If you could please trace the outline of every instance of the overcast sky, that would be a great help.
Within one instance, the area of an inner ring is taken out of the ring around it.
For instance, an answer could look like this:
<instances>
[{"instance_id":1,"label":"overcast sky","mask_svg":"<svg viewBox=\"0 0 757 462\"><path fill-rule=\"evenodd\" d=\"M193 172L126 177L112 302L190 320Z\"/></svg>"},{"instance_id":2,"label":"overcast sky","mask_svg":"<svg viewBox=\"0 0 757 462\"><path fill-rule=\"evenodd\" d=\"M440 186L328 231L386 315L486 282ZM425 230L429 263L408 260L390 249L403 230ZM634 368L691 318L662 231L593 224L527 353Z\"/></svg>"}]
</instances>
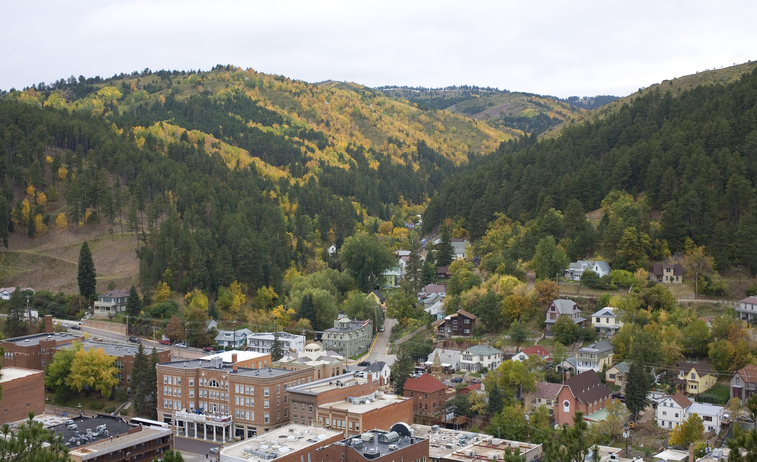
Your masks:
<instances>
[{"instance_id":1,"label":"overcast sky","mask_svg":"<svg viewBox=\"0 0 757 462\"><path fill-rule=\"evenodd\" d=\"M38 0L32 3L6 0L1 3L4 19L0 32L0 89L8 90L80 75L105 77L145 69L207 70L216 64L230 64L311 82L327 80L350 81L369 86L396 85L435 87L465 84L559 96L609 94L621 96L662 80L757 59L757 1L642 0L626 1L537 0L476 2L456 1L382 1L190 0L145 1L129 0Z\"/></svg>"}]
</instances>

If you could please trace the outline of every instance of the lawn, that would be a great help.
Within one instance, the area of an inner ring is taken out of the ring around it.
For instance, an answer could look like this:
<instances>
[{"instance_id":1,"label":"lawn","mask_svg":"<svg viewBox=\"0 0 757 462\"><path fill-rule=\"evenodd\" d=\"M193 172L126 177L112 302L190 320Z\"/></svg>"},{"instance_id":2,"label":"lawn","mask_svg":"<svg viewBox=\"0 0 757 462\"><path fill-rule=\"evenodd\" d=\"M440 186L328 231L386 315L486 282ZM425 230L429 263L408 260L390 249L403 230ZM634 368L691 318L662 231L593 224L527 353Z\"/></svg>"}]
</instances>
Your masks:
<instances>
[{"instance_id":1,"label":"lawn","mask_svg":"<svg viewBox=\"0 0 757 462\"><path fill-rule=\"evenodd\" d=\"M66 401L62 403L55 402L54 392L46 392L46 403L53 405L88 411L105 412L109 413L122 404L122 401L112 400L107 398L99 397L97 393L92 393L88 398L83 394L77 394L72 396Z\"/></svg>"},{"instance_id":2,"label":"lawn","mask_svg":"<svg viewBox=\"0 0 757 462\"><path fill-rule=\"evenodd\" d=\"M730 390L729 385L718 383L708 390L700 395L700 400L704 402L717 404L722 405L726 405L730 397Z\"/></svg>"},{"instance_id":3,"label":"lawn","mask_svg":"<svg viewBox=\"0 0 757 462\"><path fill-rule=\"evenodd\" d=\"M554 338L544 338L539 341L539 345L544 346L550 346L554 347L555 343L555 342Z\"/></svg>"}]
</instances>

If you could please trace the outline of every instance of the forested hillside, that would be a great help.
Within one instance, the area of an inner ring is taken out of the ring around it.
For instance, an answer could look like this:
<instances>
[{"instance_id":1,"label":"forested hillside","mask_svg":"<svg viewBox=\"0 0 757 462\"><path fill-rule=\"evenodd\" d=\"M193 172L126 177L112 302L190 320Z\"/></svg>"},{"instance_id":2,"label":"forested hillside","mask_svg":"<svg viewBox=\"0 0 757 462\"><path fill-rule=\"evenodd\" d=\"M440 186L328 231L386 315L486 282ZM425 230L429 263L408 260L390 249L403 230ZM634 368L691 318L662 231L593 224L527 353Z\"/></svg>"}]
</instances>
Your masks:
<instances>
[{"instance_id":1,"label":"forested hillside","mask_svg":"<svg viewBox=\"0 0 757 462\"><path fill-rule=\"evenodd\" d=\"M500 129L513 129L523 134L540 133L565 121L582 116L585 112L613 101L617 97L605 96L560 99L548 96L471 86L441 88L381 87L377 89L389 96L406 99L424 110L443 109L453 113L467 116L477 120L483 120L493 127Z\"/></svg>"},{"instance_id":2,"label":"forested hillside","mask_svg":"<svg viewBox=\"0 0 757 462\"><path fill-rule=\"evenodd\" d=\"M559 137L535 142L533 137L518 143L504 143L495 155L481 160L477 169L456 175L431 202L424 216L424 229L431 229L447 216L478 238L484 235L491 220L499 216L495 229L507 228L514 237L503 260L531 260L541 237L551 236L568 251L570 258L598 255L634 268L642 260L684 250L686 236L706 248L720 270L736 263L755 271L757 267L757 219L755 215L755 181L757 177L757 71L748 72L732 83L703 85L683 91L676 97L661 86L640 96L600 121L567 127ZM588 226L584 213L600 209L598 227Z\"/></svg>"},{"instance_id":3,"label":"forested hillside","mask_svg":"<svg viewBox=\"0 0 757 462\"><path fill-rule=\"evenodd\" d=\"M37 236L57 229L106 222L113 229L136 233L142 290L151 290L169 269L176 287L186 290L196 287L213 291L238 279L253 292L261 286L280 287L284 270L302 266L332 243L339 244L358 227L378 227L382 220L393 220L399 227L418 213L456 166L494 150L499 143L519 133L498 131L483 123L443 111L424 111L360 85L330 82L315 85L229 66L218 66L209 72L149 71L118 75L109 79L78 77L4 93L0 105L0 181L3 186L0 222L9 224L10 232Z\"/></svg>"}]
</instances>

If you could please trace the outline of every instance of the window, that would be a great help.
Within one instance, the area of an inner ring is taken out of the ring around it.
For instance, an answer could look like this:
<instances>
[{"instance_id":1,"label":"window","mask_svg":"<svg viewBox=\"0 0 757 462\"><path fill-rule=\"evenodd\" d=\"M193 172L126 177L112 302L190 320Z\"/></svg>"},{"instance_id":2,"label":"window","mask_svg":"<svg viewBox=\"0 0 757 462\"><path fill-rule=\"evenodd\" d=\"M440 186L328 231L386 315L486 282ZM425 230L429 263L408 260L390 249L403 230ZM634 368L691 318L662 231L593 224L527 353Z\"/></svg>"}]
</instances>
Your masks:
<instances>
[{"instance_id":1,"label":"window","mask_svg":"<svg viewBox=\"0 0 757 462\"><path fill-rule=\"evenodd\" d=\"M269 396L269 388L264 388L264 396Z\"/></svg>"},{"instance_id":2,"label":"window","mask_svg":"<svg viewBox=\"0 0 757 462\"><path fill-rule=\"evenodd\" d=\"M277 385L277 394L281 393L280 392L280 390L281 386L279 385Z\"/></svg>"},{"instance_id":3,"label":"window","mask_svg":"<svg viewBox=\"0 0 757 462\"><path fill-rule=\"evenodd\" d=\"M264 423L270 423L270 414L268 413L264 413Z\"/></svg>"},{"instance_id":4,"label":"window","mask_svg":"<svg viewBox=\"0 0 757 462\"><path fill-rule=\"evenodd\" d=\"M264 408L267 408L265 409L269 408L269 400L264 400Z\"/></svg>"}]
</instances>

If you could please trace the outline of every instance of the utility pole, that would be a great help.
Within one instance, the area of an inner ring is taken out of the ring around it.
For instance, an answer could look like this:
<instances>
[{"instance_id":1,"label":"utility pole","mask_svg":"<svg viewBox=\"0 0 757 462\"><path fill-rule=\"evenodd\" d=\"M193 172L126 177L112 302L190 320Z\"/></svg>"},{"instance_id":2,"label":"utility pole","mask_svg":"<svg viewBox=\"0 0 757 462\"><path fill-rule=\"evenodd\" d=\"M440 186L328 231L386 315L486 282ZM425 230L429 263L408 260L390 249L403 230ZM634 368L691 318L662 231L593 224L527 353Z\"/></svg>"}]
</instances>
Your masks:
<instances>
[{"instance_id":1,"label":"utility pole","mask_svg":"<svg viewBox=\"0 0 757 462\"><path fill-rule=\"evenodd\" d=\"M129 332L129 315L126 315L126 338L128 342Z\"/></svg>"},{"instance_id":2,"label":"utility pole","mask_svg":"<svg viewBox=\"0 0 757 462\"><path fill-rule=\"evenodd\" d=\"M31 313L29 309L29 296L27 293L26 298L26 307L30 325L30 332L32 328L32 320Z\"/></svg>"}]
</instances>

